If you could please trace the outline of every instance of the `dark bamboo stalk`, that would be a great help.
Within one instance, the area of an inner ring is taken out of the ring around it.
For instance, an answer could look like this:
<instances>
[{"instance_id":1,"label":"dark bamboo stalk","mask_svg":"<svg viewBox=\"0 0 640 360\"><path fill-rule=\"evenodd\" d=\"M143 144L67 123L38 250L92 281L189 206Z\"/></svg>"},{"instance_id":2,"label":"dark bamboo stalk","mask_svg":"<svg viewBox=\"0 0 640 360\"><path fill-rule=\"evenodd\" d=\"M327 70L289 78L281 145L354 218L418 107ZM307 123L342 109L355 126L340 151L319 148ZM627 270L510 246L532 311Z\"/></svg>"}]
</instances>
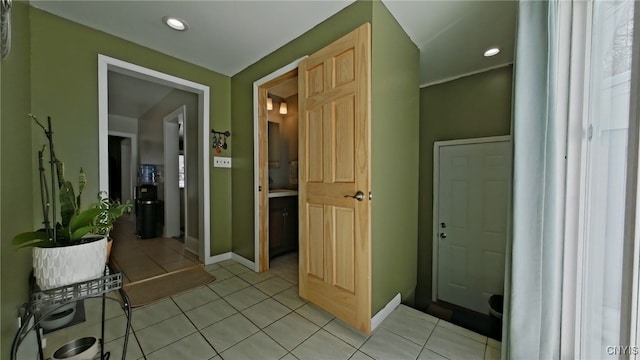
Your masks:
<instances>
[{"instance_id":1,"label":"dark bamboo stalk","mask_svg":"<svg viewBox=\"0 0 640 360\"><path fill-rule=\"evenodd\" d=\"M42 150L38 151L40 189L41 201L43 216L43 222L48 238L52 237L51 226L49 220L49 193L48 188L46 182L46 177L44 165L44 153L45 145Z\"/></svg>"},{"instance_id":2,"label":"dark bamboo stalk","mask_svg":"<svg viewBox=\"0 0 640 360\"><path fill-rule=\"evenodd\" d=\"M52 206L53 240L54 242L57 241L57 232L56 195L56 188L55 184L56 180L56 168L57 160L55 156L53 144L53 134L51 122L51 118L49 115L47 118L47 123L48 129L45 133L48 139L50 152L51 181L52 201Z\"/></svg>"}]
</instances>

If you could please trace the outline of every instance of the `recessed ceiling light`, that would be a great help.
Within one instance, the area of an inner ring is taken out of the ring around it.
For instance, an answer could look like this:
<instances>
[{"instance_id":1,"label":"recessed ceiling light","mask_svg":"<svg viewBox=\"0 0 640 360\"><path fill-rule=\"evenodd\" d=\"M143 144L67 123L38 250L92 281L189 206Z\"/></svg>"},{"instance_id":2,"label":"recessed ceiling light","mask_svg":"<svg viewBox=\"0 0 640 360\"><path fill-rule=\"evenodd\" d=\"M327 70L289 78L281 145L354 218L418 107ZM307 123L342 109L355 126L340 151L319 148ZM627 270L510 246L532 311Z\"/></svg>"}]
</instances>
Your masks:
<instances>
[{"instance_id":1,"label":"recessed ceiling light","mask_svg":"<svg viewBox=\"0 0 640 360\"><path fill-rule=\"evenodd\" d=\"M496 47L492 47L494 48L490 48L485 51L484 54L485 57L490 57L495 55L499 53L500 51L500 49Z\"/></svg>"},{"instance_id":2,"label":"recessed ceiling light","mask_svg":"<svg viewBox=\"0 0 640 360\"><path fill-rule=\"evenodd\" d=\"M162 20L167 25L171 28L178 31L185 31L188 29L188 25L184 20L174 17L168 16L164 16Z\"/></svg>"}]
</instances>

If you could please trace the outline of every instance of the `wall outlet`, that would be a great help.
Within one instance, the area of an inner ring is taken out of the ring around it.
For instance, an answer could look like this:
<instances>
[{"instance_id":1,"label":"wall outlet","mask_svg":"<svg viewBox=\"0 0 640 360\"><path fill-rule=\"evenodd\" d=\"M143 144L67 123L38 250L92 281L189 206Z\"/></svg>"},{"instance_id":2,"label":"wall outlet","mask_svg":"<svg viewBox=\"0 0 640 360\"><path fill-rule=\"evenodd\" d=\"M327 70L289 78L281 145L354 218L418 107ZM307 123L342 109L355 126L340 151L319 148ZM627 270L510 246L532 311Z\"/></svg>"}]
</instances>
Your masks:
<instances>
[{"instance_id":1,"label":"wall outlet","mask_svg":"<svg viewBox=\"0 0 640 360\"><path fill-rule=\"evenodd\" d=\"M231 157L222 157L214 156L214 167L225 168L231 168L232 166L231 161Z\"/></svg>"}]
</instances>

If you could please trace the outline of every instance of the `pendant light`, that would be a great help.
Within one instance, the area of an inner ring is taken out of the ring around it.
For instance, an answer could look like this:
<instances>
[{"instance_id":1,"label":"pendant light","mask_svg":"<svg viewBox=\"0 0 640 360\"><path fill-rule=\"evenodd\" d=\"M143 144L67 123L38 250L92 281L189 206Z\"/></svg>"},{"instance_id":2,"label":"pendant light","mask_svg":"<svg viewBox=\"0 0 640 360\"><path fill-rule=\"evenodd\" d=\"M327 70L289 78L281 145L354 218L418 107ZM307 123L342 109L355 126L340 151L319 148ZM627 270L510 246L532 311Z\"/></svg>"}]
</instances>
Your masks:
<instances>
[{"instance_id":1,"label":"pendant light","mask_svg":"<svg viewBox=\"0 0 640 360\"><path fill-rule=\"evenodd\" d=\"M284 101L280 103L279 113L282 114L287 114L287 105Z\"/></svg>"}]
</instances>

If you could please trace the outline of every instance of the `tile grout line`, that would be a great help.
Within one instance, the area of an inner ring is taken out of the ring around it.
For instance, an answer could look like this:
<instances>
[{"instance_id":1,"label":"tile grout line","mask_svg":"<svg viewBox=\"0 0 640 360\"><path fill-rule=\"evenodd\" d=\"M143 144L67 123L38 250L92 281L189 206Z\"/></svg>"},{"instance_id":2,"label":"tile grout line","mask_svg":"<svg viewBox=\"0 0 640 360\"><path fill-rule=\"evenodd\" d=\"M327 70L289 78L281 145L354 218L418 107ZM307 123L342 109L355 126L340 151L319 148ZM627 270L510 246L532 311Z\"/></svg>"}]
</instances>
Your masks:
<instances>
[{"instance_id":1,"label":"tile grout line","mask_svg":"<svg viewBox=\"0 0 640 360\"><path fill-rule=\"evenodd\" d=\"M162 322L167 321L171 319L174 319L182 315L184 315L189 322L195 327L195 331L190 333L171 342L162 346L159 348L154 350L147 354L138 341L139 348L146 360L146 356L158 351L169 346L174 344L183 339L194 334L195 332L199 332L199 330L184 313L179 313L172 316L157 323L148 326L140 330L140 331L144 330L161 323ZM136 331L132 327L132 330L137 341L137 336ZM215 347L214 350L215 352Z\"/></svg>"},{"instance_id":2,"label":"tile grout line","mask_svg":"<svg viewBox=\"0 0 640 360\"><path fill-rule=\"evenodd\" d=\"M426 341L422 349L421 353L425 350L427 350L436 354L443 357L443 358L450 359L450 358L436 351L426 347L429 340L435 331L435 330L438 326L441 320L442 319L437 319L437 320ZM483 356L484 358L484 353Z\"/></svg>"},{"instance_id":3,"label":"tile grout line","mask_svg":"<svg viewBox=\"0 0 640 360\"><path fill-rule=\"evenodd\" d=\"M186 313L177 303L173 297L172 295L170 298L174 303L181 311L182 313L187 319L194 327L196 331L213 350L216 355L221 357L221 356L215 348L204 335L196 325ZM213 300L204 304L200 306L203 306L219 299L213 299L215 300ZM215 293L211 288L211 291ZM220 297L219 300L220 299L225 300ZM206 283L205 285L202 286L206 286ZM191 335L186 335L188 336L192 335L190 334Z\"/></svg>"},{"instance_id":4,"label":"tile grout line","mask_svg":"<svg viewBox=\"0 0 640 360\"><path fill-rule=\"evenodd\" d=\"M259 332L262 333L284 349L286 353L283 357L289 354L295 357L292 352L294 350L318 332L324 328L320 327L310 335L303 340L291 350L289 350L280 343L261 328L245 315L242 311L257 305L269 299L273 300L285 307L289 310L287 314L272 322L264 327L266 328L272 325L283 318L293 313L299 316L313 324L317 326L314 322L300 314L296 312L297 309L290 309L287 305L282 303L273 297L286 291L292 287L285 289L272 295L267 294L255 286L256 285L263 282L273 278L277 277L284 281L293 285L293 286L297 286L297 284L294 284L278 275L279 274L274 274L273 276L255 283L250 283L240 277L243 274L248 272L244 272L240 274L235 274L228 270L226 270L233 274L234 277L237 277L241 280L246 282L257 290L268 296L259 302L247 308L242 310L238 310L232 305L222 297L231 307L235 309L246 319L258 328L258 332L255 333L241 340L229 347L226 351L230 349L238 344L243 341ZM227 280L233 278L231 277L223 280ZM237 292L247 288L242 289L235 291ZM224 268L225 268L225 265L220 265ZM297 308L299 309L301 307L305 305L303 305ZM223 355L219 354L220 358ZM232 295L231 293L226 296ZM214 292L216 291L212 289ZM217 350L213 349L217 352Z\"/></svg>"},{"instance_id":5,"label":"tile grout line","mask_svg":"<svg viewBox=\"0 0 640 360\"><path fill-rule=\"evenodd\" d=\"M469 336L465 334L459 333L455 331L451 328L449 326L451 325L459 327L463 329L464 330L474 332L472 331L457 325L441 319L438 319L443 321L449 325L441 325L440 328L449 332L465 338L482 344L487 345L489 337L478 333L474 333L484 337L485 339L484 341L480 341Z\"/></svg>"},{"instance_id":6,"label":"tile grout line","mask_svg":"<svg viewBox=\"0 0 640 360\"><path fill-rule=\"evenodd\" d=\"M217 356L221 356L215 348L201 332L200 330L187 315L185 311L177 304L173 296L169 297L174 304L180 311L181 313L175 315L162 321L164 321L175 318L182 315L188 320L195 329L195 331L184 336L153 351L148 354L146 354L142 346L139 346L143 354L143 356L146 360L146 356L158 351L164 348L166 348L196 333L198 333L211 347ZM157 324L150 325L145 328L147 328ZM215 299L207 303L215 301ZM204 304L200 306L207 305Z\"/></svg>"},{"instance_id":7,"label":"tile grout line","mask_svg":"<svg viewBox=\"0 0 640 360\"><path fill-rule=\"evenodd\" d=\"M265 294L268 297L242 310L239 310L226 300L225 297L233 294L243 290L249 287L254 287L255 289L255 284L251 284L240 277L241 274L235 274L228 270L226 270L233 274L233 276L223 280L222 281L228 280L236 277L242 281L247 283L249 286L245 287L234 292L230 293L225 296L222 296L216 292L213 288L211 290L236 311L236 313L242 316L253 325L258 329L258 332L252 334L242 339L235 343L225 350L226 351L259 332L263 333L270 338L271 338L267 333L263 331L263 329L259 327L259 325L255 323L245 315L242 311L246 310L263 302L267 300L273 298L256 287L256 291L257 290ZM292 312L291 310L288 314L270 323L269 325L265 326L265 328L278 321ZM212 344L211 345L207 339L207 341L212 347L218 356L222 357L221 353L218 352ZM222 319L221 319L214 323L209 325L210 326L227 318L236 314L232 314ZM196 326L197 331L206 339L206 338ZM265 279L256 283L256 284L260 283L269 279ZM282 345L273 339L278 345L279 345L285 349ZM292 310L288 306L287 309ZM278 301L275 298L274 301ZM286 307L283 303L282 305ZM245 273L247 272L242 272ZM186 312L185 315L186 317Z\"/></svg>"},{"instance_id":8,"label":"tile grout line","mask_svg":"<svg viewBox=\"0 0 640 360\"><path fill-rule=\"evenodd\" d=\"M243 341L261 332L264 335L286 351L283 357L290 355L294 357L296 356L292 353L321 330L325 331L333 337L335 337L354 350L349 358L355 357L358 352L372 357L361 349L371 340L372 335L368 335L364 341L358 347L354 346L345 340L341 335L335 334L327 328L336 318L334 317L322 326L320 326L307 317L297 311L310 303L306 302L294 309L293 309L277 299L275 297L299 285L288 280L280 274L276 273L272 276L253 283L242 278L241 275L248 273L247 271L236 274L227 269L237 263L229 262L225 265L220 265L218 269L222 269L229 272L232 275L222 281L232 279L236 276L240 280L248 284L248 286L230 293L224 296L220 296L216 291L207 285L208 289L219 297L197 307L203 306L219 299L221 299L235 311L234 315L238 313L246 320L258 329L256 332L236 342L224 350L226 351L233 348ZM290 350L267 333L265 329L293 313L294 313L319 328L303 339L294 347ZM270 299L283 306L287 310L285 314L271 321L262 328L254 322L243 312L268 300ZM239 311L225 298L238 292L249 288L250 286L267 297ZM418 344L404 336L388 329L387 330L396 335L420 347L420 351L417 356L418 357L426 350L442 356L437 352L426 347L429 340L434 333L437 327L447 330L456 336L465 338L482 344L482 342L451 330L444 326L440 325L440 318L433 325L423 345ZM292 285L271 295L256 287L257 284L276 278ZM194 309L184 310L177 304L176 300L171 297L173 303L194 327L196 331L186 336L190 336L196 332L200 335L213 350L216 356L222 357L221 353L213 346L202 332L187 315L186 312ZM486 351L489 346L487 337L484 343L484 348L483 357L486 356ZM206 328L231 316L230 315L204 327ZM162 347L170 346L184 337ZM139 346L135 330L132 330ZM147 354L142 351L145 360Z\"/></svg>"}]
</instances>

